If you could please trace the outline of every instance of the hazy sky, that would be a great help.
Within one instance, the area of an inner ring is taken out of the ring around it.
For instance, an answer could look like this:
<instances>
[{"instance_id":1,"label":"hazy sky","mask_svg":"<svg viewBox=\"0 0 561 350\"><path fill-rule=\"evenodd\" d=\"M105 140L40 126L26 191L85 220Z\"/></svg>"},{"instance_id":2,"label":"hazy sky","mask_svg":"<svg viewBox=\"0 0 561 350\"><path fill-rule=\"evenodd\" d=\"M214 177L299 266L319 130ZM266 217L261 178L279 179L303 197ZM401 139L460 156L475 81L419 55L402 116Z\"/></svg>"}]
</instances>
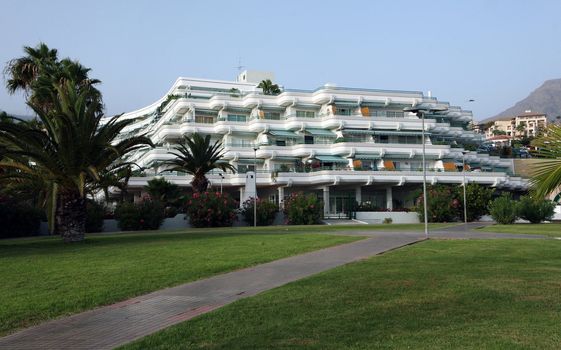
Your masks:
<instances>
[{"instance_id":1,"label":"hazy sky","mask_svg":"<svg viewBox=\"0 0 561 350\"><path fill-rule=\"evenodd\" d=\"M275 71L278 83L288 88L312 89L329 82L351 87L430 91L438 98L473 110L477 120L492 116L525 97L547 79L561 78L561 1L532 0L366 1L202 1L55 1L1 0L0 5L0 64L22 55L22 46L34 46L41 41L59 50L60 56L76 59L92 69L91 76L100 79L107 115L129 111L148 105L164 95L178 76L231 80L237 75L238 57L248 69ZM21 95L10 96L3 87L0 91L0 109L14 114L30 114Z\"/></svg>"}]
</instances>

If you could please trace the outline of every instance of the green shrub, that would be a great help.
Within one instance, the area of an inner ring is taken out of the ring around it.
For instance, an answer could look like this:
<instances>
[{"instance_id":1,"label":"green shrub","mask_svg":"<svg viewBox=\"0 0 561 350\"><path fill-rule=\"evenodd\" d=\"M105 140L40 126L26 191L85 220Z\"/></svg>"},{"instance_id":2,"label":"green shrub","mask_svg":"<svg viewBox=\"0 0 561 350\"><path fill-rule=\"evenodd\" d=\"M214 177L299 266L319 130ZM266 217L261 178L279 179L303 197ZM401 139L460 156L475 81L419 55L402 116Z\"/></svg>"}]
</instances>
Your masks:
<instances>
[{"instance_id":1,"label":"green shrub","mask_svg":"<svg viewBox=\"0 0 561 350\"><path fill-rule=\"evenodd\" d=\"M492 201L490 205L490 213L492 217L497 223L502 224L510 224L514 223L517 217L517 213L516 206L512 199L510 195L506 193Z\"/></svg>"},{"instance_id":2,"label":"green shrub","mask_svg":"<svg viewBox=\"0 0 561 350\"><path fill-rule=\"evenodd\" d=\"M133 230L155 230L160 227L164 219L164 211L161 204L159 202L150 200L143 200L138 203L123 203L118 206L115 211L115 218L118 222L119 228L124 231Z\"/></svg>"},{"instance_id":3,"label":"green shrub","mask_svg":"<svg viewBox=\"0 0 561 350\"><path fill-rule=\"evenodd\" d=\"M190 220L191 227L224 227L231 226L236 216L235 212L237 207L237 202L226 193L212 192L205 192L201 193L195 193L188 199L186 207L186 213Z\"/></svg>"},{"instance_id":4,"label":"green shrub","mask_svg":"<svg viewBox=\"0 0 561 350\"><path fill-rule=\"evenodd\" d=\"M467 221L471 222L480 219L484 215L489 214L489 206L495 189L476 184L468 184L466 188L467 216ZM463 220L464 213L463 208L463 187L457 187L457 197L461 199L461 204L459 210L459 217Z\"/></svg>"},{"instance_id":5,"label":"green shrub","mask_svg":"<svg viewBox=\"0 0 561 350\"><path fill-rule=\"evenodd\" d=\"M544 200L535 200L528 196L525 196L520 198L520 199L516 206L517 216L532 223L539 223L543 221L549 220L553 217L554 213L555 205L552 201Z\"/></svg>"},{"instance_id":6,"label":"green shrub","mask_svg":"<svg viewBox=\"0 0 561 350\"><path fill-rule=\"evenodd\" d=\"M389 217L385 218L384 217L383 223L386 224L391 224L393 223L393 219Z\"/></svg>"},{"instance_id":7,"label":"green shrub","mask_svg":"<svg viewBox=\"0 0 561 350\"><path fill-rule=\"evenodd\" d=\"M19 203L12 201L4 201L0 203L0 238L4 238L23 237L37 235L39 231L41 220L45 214L39 209L31 206L25 203Z\"/></svg>"},{"instance_id":8,"label":"green shrub","mask_svg":"<svg viewBox=\"0 0 561 350\"><path fill-rule=\"evenodd\" d=\"M427 186L428 198L428 222L450 222L464 219L463 196L463 186L438 185ZM467 215L468 221L478 220L480 217L489 213L489 204L493 194L494 190L490 188L476 184L467 184L466 189ZM417 202L416 210L421 221L424 221L423 202L422 193L420 193Z\"/></svg>"},{"instance_id":9,"label":"green shrub","mask_svg":"<svg viewBox=\"0 0 561 350\"><path fill-rule=\"evenodd\" d=\"M85 229L87 233L96 232L103 232L104 218L106 209L104 204L97 202L93 200L88 200L86 206L87 214L86 221L86 225Z\"/></svg>"},{"instance_id":10,"label":"green shrub","mask_svg":"<svg viewBox=\"0 0 561 350\"><path fill-rule=\"evenodd\" d=\"M300 225L315 224L319 223L322 217L322 206L320 201L315 194L305 194L301 192L291 194L289 198L285 201L284 210L287 224L296 225Z\"/></svg>"},{"instance_id":11,"label":"green shrub","mask_svg":"<svg viewBox=\"0 0 561 350\"><path fill-rule=\"evenodd\" d=\"M278 206L274 203L270 201L257 198L257 226L266 226L272 224L278 211ZM241 214L244 220L247 224L252 225L254 224L254 198L250 198L242 204Z\"/></svg>"}]
</instances>

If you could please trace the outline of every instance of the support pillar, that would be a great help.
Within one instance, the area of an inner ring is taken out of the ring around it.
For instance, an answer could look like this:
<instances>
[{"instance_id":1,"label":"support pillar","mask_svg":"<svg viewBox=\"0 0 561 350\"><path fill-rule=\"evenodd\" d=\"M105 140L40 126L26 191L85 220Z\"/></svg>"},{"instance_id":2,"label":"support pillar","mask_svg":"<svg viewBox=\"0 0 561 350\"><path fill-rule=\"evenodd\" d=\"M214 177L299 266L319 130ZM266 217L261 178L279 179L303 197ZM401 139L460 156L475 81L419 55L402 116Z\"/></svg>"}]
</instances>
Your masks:
<instances>
[{"instance_id":1,"label":"support pillar","mask_svg":"<svg viewBox=\"0 0 561 350\"><path fill-rule=\"evenodd\" d=\"M241 208L243 207L244 195L244 187L240 187L239 189L240 195L239 199L240 207Z\"/></svg>"},{"instance_id":2,"label":"support pillar","mask_svg":"<svg viewBox=\"0 0 561 350\"><path fill-rule=\"evenodd\" d=\"M393 210L393 196L392 187L388 187L387 189L386 187L386 208L389 210Z\"/></svg>"},{"instance_id":3,"label":"support pillar","mask_svg":"<svg viewBox=\"0 0 561 350\"><path fill-rule=\"evenodd\" d=\"M361 188L360 186L355 189L355 201L360 205L362 202L361 192Z\"/></svg>"},{"instance_id":4,"label":"support pillar","mask_svg":"<svg viewBox=\"0 0 561 350\"><path fill-rule=\"evenodd\" d=\"M284 187L278 187L278 206L280 210L284 209Z\"/></svg>"},{"instance_id":5,"label":"support pillar","mask_svg":"<svg viewBox=\"0 0 561 350\"><path fill-rule=\"evenodd\" d=\"M327 216L329 213L330 195L329 197L329 186L325 186L324 188L323 186L323 193L324 211L324 216Z\"/></svg>"}]
</instances>

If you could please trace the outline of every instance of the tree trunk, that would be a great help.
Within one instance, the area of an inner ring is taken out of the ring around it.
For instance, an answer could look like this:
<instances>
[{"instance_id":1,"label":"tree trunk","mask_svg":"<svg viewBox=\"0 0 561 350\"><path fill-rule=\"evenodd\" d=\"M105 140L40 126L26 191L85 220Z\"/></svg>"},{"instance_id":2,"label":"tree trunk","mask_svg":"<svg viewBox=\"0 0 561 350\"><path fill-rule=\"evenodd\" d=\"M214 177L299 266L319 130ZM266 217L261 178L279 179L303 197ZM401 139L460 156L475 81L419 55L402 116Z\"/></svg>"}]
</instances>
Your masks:
<instances>
[{"instance_id":1,"label":"tree trunk","mask_svg":"<svg viewBox=\"0 0 561 350\"><path fill-rule=\"evenodd\" d=\"M85 237L85 226L87 213L86 212L86 200L79 195L79 193L71 193L61 193L59 198L60 202L57 209L56 217L57 229L62 238L65 243L78 242L83 241Z\"/></svg>"},{"instance_id":2,"label":"tree trunk","mask_svg":"<svg viewBox=\"0 0 561 350\"><path fill-rule=\"evenodd\" d=\"M206 191L208 187L208 183L209 183L206 177L205 176L195 175L191 183L194 192L198 192L201 193Z\"/></svg>"}]
</instances>

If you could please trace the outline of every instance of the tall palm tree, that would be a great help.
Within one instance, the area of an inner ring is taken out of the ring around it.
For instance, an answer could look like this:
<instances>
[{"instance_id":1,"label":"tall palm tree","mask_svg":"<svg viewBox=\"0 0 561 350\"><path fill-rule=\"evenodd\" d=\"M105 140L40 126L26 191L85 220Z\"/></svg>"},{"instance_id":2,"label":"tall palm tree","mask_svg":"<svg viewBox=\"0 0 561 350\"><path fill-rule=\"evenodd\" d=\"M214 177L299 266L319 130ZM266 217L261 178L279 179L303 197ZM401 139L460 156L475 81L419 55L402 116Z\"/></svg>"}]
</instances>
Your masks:
<instances>
[{"instance_id":1,"label":"tall palm tree","mask_svg":"<svg viewBox=\"0 0 561 350\"><path fill-rule=\"evenodd\" d=\"M273 83L270 79L266 79L266 80L261 81L257 87L262 89L264 94L267 95L277 95L281 93L281 89L280 88L277 84L273 84Z\"/></svg>"},{"instance_id":2,"label":"tall palm tree","mask_svg":"<svg viewBox=\"0 0 561 350\"><path fill-rule=\"evenodd\" d=\"M219 162L223 155L223 150L222 143L218 140L212 144L210 134L204 137L197 133L193 133L191 137L186 137L174 147L175 152L167 152L177 157L163 163L169 167L166 171L180 171L193 175L193 179L191 183L194 192L203 192L207 190L209 182L205 174L214 169L228 170L235 171L235 167L229 163L223 162Z\"/></svg>"},{"instance_id":3,"label":"tall palm tree","mask_svg":"<svg viewBox=\"0 0 561 350\"><path fill-rule=\"evenodd\" d=\"M91 79L87 76L91 69L85 67L78 62L67 58L59 60L57 49L50 49L45 43L41 43L34 48L27 46L23 47L26 55L9 61L4 71L6 78L6 86L9 93L13 94L19 91L23 91L29 102L33 103L36 107L46 111L52 108L51 99L51 95L56 92L52 83L57 82L61 84L71 81L75 84L76 90L86 89L90 91L89 99L95 99L101 102L101 93L94 86L101 82L96 79ZM102 110L102 104L98 103L98 111Z\"/></svg>"},{"instance_id":4,"label":"tall palm tree","mask_svg":"<svg viewBox=\"0 0 561 350\"><path fill-rule=\"evenodd\" d=\"M556 191L561 192L561 125L550 124L547 128L545 133L532 141L532 145L538 148L536 154L547 159L542 159L533 166L533 176L532 180L534 187L535 194L539 197L547 196Z\"/></svg>"},{"instance_id":5,"label":"tall palm tree","mask_svg":"<svg viewBox=\"0 0 561 350\"><path fill-rule=\"evenodd\" d=\"M52 70L58 61L58 53L56 49L49 49L46 44L41 43L35 48L24 46L25 56L15 59L10 60L4 70L4 74L9 78L6 81L6 86L10 95L22 89L26 94L30 94L32 90L32 83L37 80L40 75L45 71Z\"/></svg>"},{"instance_id":6,"label":"tall palm tree","mask_svg":"<svg viewBox=\"0 0 561 350\"><path fill-rule=\"evenodd\" d=\"M50 108L46 111L43 107L31 101L27 104L34 110L41 122L42 130L25 123L16 123L0 122L0 139L6 147L2 151L4 158L0 163L0 167L17 170L8 174L10 178L23 180L38 177L48 184L50 189L50 198L54 201L56 228L66 242L80 241L84 239L86 213L85 199L88 187L99 179L101 173L122 156L148 144L153 146L150 140L143 136L129 138L116 143L114 141L124 127L131 123L131 120L118 120L118 116L112 118L106 123L101 125L100 101L92 97L90 89L76 89L77 82L70 80L54 81L50 93Z\"/></svg>"}]
</instances>

